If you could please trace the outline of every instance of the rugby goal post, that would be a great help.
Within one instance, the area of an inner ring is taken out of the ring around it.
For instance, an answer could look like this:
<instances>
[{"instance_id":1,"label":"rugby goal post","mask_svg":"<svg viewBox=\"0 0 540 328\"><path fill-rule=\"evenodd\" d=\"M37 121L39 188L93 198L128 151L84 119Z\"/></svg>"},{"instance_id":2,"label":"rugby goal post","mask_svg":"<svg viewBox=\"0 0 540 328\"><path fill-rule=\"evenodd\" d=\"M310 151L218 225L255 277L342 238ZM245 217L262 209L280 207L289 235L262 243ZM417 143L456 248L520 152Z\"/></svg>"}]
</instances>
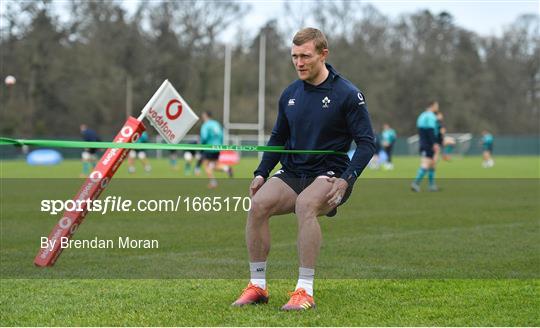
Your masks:
<instances>
[{"instance_id":1,"label":"rugby goal post","mask_svg":"<svg viewBox=\"0 0 540 328\"><path fill-rule=\"evenodd\" d=\"M231 65L231 47L228 43L225 47L225 59L224 82L224 101L223 110L224 132L224 143L229 144L233 138L230 135L230 130L234 130L257 131L259 145L263 145L265 142L264 124L265 116L265 91L266 45L266 35L261 32L259 43L259 77L258 82L259 86L258 91L258 118L257 123L232 123L230 120L230 101ZM263 153L258 153L259 159L260 159Z\"/></svg>"}]
</instances>

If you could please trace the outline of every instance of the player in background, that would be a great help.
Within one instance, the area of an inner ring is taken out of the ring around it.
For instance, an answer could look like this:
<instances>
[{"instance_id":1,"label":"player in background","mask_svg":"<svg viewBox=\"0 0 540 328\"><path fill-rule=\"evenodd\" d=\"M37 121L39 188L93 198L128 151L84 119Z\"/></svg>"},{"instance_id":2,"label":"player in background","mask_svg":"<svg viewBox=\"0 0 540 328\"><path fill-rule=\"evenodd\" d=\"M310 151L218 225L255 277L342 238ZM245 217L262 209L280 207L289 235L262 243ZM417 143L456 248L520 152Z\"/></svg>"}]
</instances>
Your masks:
<instances>
[{"instance_id":1,"label":"player in background","mask_svg":"<svg viewBox=\"0 0 540 328\"><path fill-rule=\"evenodd\" d=\"M295 34L291 51L292 62L299 78L285 89L280 97L277 117L268 146L284 146L288 149L333 150L346 153L353 139L357 146L351 161L347 155L320 155L265 153L254 175L250 188L252 203L246 223L246 236L251 280L233 306L268 302L268 290L266 284L266 263L270 249L270 239L269 220L271 216L295 213L298 225L297 243L299 262L299 273L296 287L289 300L281 310L306 310L315 307L313 288L316 262L320 249L322 237L318 216L336 216L337 207L345 202L352 191L353 185L372 157L375 149L373 133L364 95L351 83L325 62L329 53L327 40L322 32L313 28L305 28ZM271 172L279 161L283 166L269 179Z\"/></svg>"},{"instance_id":2,"label":"player in background","mask_svg":"<svg viewBox=\"0 0 540 328\"><path fill-rule=\"evenodd\" d=\"M443 160L447 161L451 161L451 156L454 150L456 143L456 139L453 137L449 136L445 134L443 142L443 147L444 145L443 152L443 157L442 155Z\"/></svg>"},{"instance_id":3,"label":"player in background","mask_svg":"<svg viewBox=\"0 0 540 328\"><path fill-rule=\"evenodd\" d=\"M203 160L203 157L200 151L195 152L195 153L194 157L196 161L194 169L194 172L196 176L200 176L201 172L201 168Z\"/></svg>"},{"instance_id":4,"label":"player in background","mask_svg":"<svg viewBox=\"0 0 540 328\"><path fill-rule=\"evenodd\" d=\"M373 155L368 165L369 169L376 170L380 168L381 157L380 159L381 148L381 144L380 140L381 140L380 136L374 131L373 132L374 138L375 150Z\"/></svg>"},{"instance_id":5,"label":"player in background","mask_svg":"<svg viewBox=\"0 0 540 328\"><path fill-rule=\"evenodd\" d=\"M91 169L95 167L97 163L97 148L85 148L81 154L82 164L82 173L80 174L81 178L85 177L89 174ZM89 142L97 142L101 141L100 137L95 131L91 129L85 124L80 124L80 132L83 140Z\"/></svg>"},{"instance_id":6,"label":"player in background","mask_svg":"<svg viewBox=\"0 0 540 328\"><path fill-rule=\"evenodd\" d=\"M444 117L442 113L443 112L438 111L436 114L437 120L437 124L435 140L434 156L433 158L435 163L438 163L442 156L443 158L444 156L444 140L446 132L446 128L444 124Z\"/></svg>"},{"instance_id":7,"label":"player in background","mask_svg":"<svg viewBox=\"0 0 540 328\"><path fill-rule=\"evenodd\" d=\"M223 130L219 122L213 119L211 112L207 111L202 113L201 117L203 121L200 132L200 140L202 145L221 145L223 142ZM219 150L206 150L202 152L202 165L209 179L208 188L212 189L216 188L218 184L214 174L214 170L221 170L227 173L232 178L232 168L225 165L221 165L218 163L219 155Z\"/></svg>"},{"instance_id":8,"label":"player in background","mask_svg":"<svg viewBox=\"0 0 540 328\"><path fill-rule=\"evenodd\" d=\"M128 162L128 173L132 174L136 172L135 163L136 159L139 158L143 164L144 170L145 172L149 173L152 168L146 154L145 150L141 149L133 149L129 151ZM147 143L149 140L148 134L145 130L136 142L137 143Z\"/></svg>"},{"instance_id":9,"label":"player in background","mask_svg":"<svg viewBox=\"0 0 540 328\"><path fill-rule=\"evenodd\" d=\"M192 173L192 167L195 159L196 163L194 169L193 167L195 175L200 175L200 168L202 164L202 157L200 152L195 150L185 150L183 154L184 162L184 175L189 177ZM187 143L190 144L197 144L197 142L195 141L191 141Z\"/></svg>"},{"instance_id":10,"label":"player in background","mask_svg":"<svg viewBox=\"0 0 540 328\"><path fill-rule=\"evenodd\" d=\"M451 155L453 151L456 144L456 140L452 137L447 135L447 131L446 127L444 123L444 116L440 110L437 114L438 132L436 139L436 147L434 157L436 164L442 157L442 160L447 161L451 161Z\"/></svg>"},{"instance_id":11,"label":"player in background","mask_svg":"<svg viewBox=\"0 0 540 328\"><path fill-rule=\"evenodd\" d=\"M483 161L482 166L485 168L490 168L494 166L494 161L492 157L493 147L493 142L494 140L493 135L486 130L483 130L482 133L481 144L483 153Z\"/></svg>"},{"instance_id":12,"label":"player in background","mask_svg":"<svg viewBox=\"0 0 540 328\"><path fill-rule=\"evenodd\" d=\"M171 168L173 171L177 171L179 170L178 165L178 157L177 150L169 150L169 164Z\"/></svg>"},{"instance_id":13,"label":"player in background","mask_svg":"<svg viewBox=\"0 0 540 328\"><path fill-rule=\"evenodd\" d=\"M387 161L383 165L383 169L388 170L392 170L394 167L392 161L392 155L393 147L397 138L395 130L391 128L389 124L385 123L383 126L383 130L381 134L382 143L383 149L387 155Z\"/></svg>"},{"instance_id":14,"label":"player in background","mask_svg":"<svg viewBox=\"0 0 540 328\"><path fill-rule=\"evenodd\" d=\"M438 127L436 114L439 109L439 105L437 101L432 101L426 110L420 114L417 120L417 126L419 137L419 149L421 157L421 162L415 179L411 185L411 189L416 192L421 192L420 184L426 173L428 176L429 186L428 191L438 191L438 188L435 183L435 173L436 163L434 159L434 154L436 146L437 131Z\"/></svg>"}]
</instances>

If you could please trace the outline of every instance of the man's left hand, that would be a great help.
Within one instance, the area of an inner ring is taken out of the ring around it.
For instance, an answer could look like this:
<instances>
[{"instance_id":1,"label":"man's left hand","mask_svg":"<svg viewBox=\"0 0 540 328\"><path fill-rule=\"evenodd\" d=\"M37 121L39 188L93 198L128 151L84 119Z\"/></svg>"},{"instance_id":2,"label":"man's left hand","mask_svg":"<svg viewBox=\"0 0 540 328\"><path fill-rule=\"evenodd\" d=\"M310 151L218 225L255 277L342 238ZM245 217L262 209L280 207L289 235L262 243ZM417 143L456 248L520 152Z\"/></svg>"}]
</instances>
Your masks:
<instances>
[{"instance_id":1,"label":"man's left hand","mask_svg":"<svg viewBox=\"0 0 540 328\"><path fill-rule=\"evenodd\" d=\"M328 177L327 181L332 183L332 189L328 192L327 196L329 205L334 207L339 205L341 202L346 191L348 187L348 183L345 179L333 177Z\"/></svg>"}]
</instances>

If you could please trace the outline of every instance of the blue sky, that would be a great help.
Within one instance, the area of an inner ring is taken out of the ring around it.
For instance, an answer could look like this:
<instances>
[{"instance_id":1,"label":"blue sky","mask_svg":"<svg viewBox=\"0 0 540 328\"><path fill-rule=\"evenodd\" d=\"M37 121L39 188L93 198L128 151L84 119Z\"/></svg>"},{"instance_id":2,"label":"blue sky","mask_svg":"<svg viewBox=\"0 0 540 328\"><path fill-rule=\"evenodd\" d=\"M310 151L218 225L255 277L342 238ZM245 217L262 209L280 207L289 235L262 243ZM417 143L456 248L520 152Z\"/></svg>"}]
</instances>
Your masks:
<instances>
[{"instance_id":1,"label":"blue sky","mask_svg":"<svg viewBox=\"0 0 540 328\"><path fill-rule=\"evenodd\" d=\"M490 1L485 0L459 1L438 0L420 1L381 0L379 1L361 1L362 4L371 4L386 16L396 18L401 15L427 9L435 13L446 11L453 15L457 25L464 27L484 36L501 34L503 27L513 22L519 15L527 13L539 15L540 11L540 0ZM283 9L283 0L266 0L261 1L241 1L251 5L252 9L245 22L244 26L255 27L260 26L270 18L275 18L279 19L284 16ZM311 2L308 0L288 1L300 8Z\"/></svg>"},{"instance_id":2,"label":"blue sky","mask_svg":"<svg viewBox=\"0 0 540 328\"><path fill-rule=\"evenodd\" d=\"M519 15L527 13L539 14L540 8L540 1L453 1L434 0L430 1L369 1L382 12L396 18L400 14L411 12L426 8L434 12L449 11L454 17L457 24L474 31L482 35L499 34L503 26L512 23Z\"/></svg>"},{"instance_id":3,"label":"blue sky","mask_svg":"<svg viewBox=\"0 0 540 328\"><path fill-rule=\"evenodd\" d=\"M456 24L484 36L491 35L500 35L504 27L513 22L519 15L527 13L540 15L540 0L473 0L469 1L463 0L418 0L414 1L396 0L361 0L361 4L371 4L386 16L395 18L401 15L427 9L435 13L446 11L453 15ZM242 22L242 29L256 31L268 20L274 18L281 20L287 15L283 12L284 0L238 0L251 6L251 11ZM289 2L299 10L312 4L312 0L290 0ZM233 38L240 24L237 24L221 35L225 40ZM58 0L54 3L61 13L61 19L65 19L66 12L62 8L67 4L67 0ZM133 11L139 0L124 0L123 2L128 11ZM7 2L16 0L0 0L0 10L4 8Z\"/></svg>"}]
</instances>

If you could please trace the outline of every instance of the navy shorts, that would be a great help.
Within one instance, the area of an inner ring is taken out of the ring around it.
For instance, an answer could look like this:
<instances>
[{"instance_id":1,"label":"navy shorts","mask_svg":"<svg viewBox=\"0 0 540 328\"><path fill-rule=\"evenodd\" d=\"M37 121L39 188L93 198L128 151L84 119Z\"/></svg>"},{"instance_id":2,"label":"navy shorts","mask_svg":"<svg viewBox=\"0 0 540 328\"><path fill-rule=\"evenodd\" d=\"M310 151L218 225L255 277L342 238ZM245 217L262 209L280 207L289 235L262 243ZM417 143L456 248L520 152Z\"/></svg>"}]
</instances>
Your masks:
<instances>
[{"instance_id":1,"label":"navy shorts","mask_svg":"<svg viewBox=\"0 0 540 328\"><path fill-rule=\"evenodd\" d=\"M219 158L219 154L221 153L214 151L203 151L202 154L202 158L208 160L217 161Z\"/></svg>"},{"instance_id":2,"label":"navy shorts","mask_svg":"<svg viewBox=\"0 0 540 328\"><path fill-rule=\"evenodd\" d=\"M332 171L323 171L318 174L314 175L300 175L287 171L283 169L279 169L272 177L278 178L284 182L298 195L304 190L319 177L337 177L341 175L341 173L337 174L336 172ZM349 185L341 201L338 205L339 206L343 204L347 201L350 196L352 192L353 186ZM332 209L327 215L327 216L331 217L336 215L336 209Z\"/></svg>"},{"instance_id":3,"label":"navy shorts","mask_svg":"<svg viewBox=\"0 0 540 328\"><path fill-rule=\"evenodd\" d=\"M422 157L433 158L434 154L433 145L421 145L420 148L420 154Z\"/></svg>"}]
</instances>

